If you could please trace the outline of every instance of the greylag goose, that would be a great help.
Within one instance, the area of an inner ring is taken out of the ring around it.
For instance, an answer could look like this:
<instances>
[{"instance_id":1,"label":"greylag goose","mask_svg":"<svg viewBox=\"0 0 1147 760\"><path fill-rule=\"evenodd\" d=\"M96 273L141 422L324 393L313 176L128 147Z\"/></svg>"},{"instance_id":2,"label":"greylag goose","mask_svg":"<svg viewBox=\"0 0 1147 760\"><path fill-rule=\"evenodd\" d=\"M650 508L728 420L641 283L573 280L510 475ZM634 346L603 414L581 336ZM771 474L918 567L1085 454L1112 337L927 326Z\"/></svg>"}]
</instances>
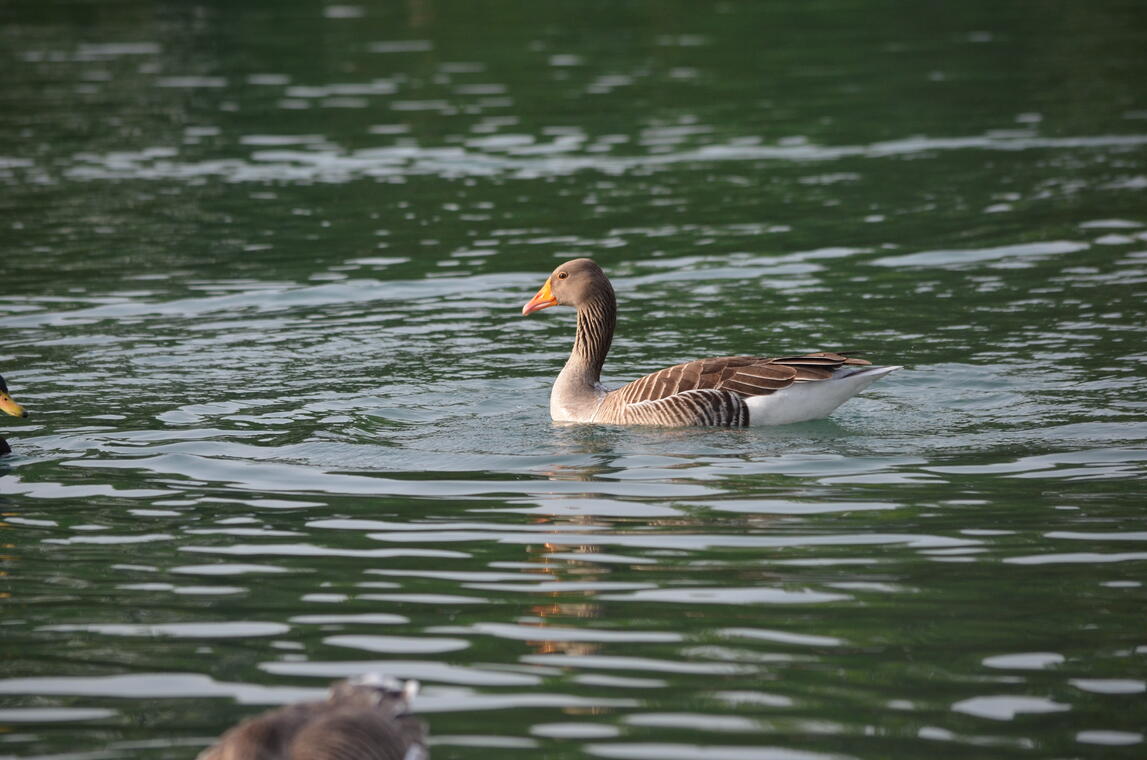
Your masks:
<instances>
[{"instance_id":1,"label":"greylag goose","mask_svg":"<svg viewBox=\"0 0 1147 760\"><path fill-rule=\"evenodd\" d=\"M616 301L613 287L601 268L592 259L578 258L556 267L539 291L522 309L523 316L559 304L576 308L576 332L572 352L553 385L549 404L553 421L610 424L680 426L718 426L779 425L824 417L876 380L900 367L875 367L865 360L840 354L823 352L776 358L732 356L693 361L660 370L611 391L600 384L600 374L613 337L616 321Z\"/></svg>"},{"instance_id":2,"label":"greylag goose","mask_svg":"<svg viewBox=\"0 0 1147 760\"><path fill-rule=\"evenodd\" d=\"M28 417L27 411L10 396L8 388L4 378L0 375L0 411L12 416L23 417ZM11 453L11 449L8 443L4 438L0 437L0 456Z\"/></svg>"},{"instance_id":3,"label":"greylag goose","mask_svg":"<svg viewBox=\"0 0 1147 760\"><path fill-rule=\"evenodd\" d=\"M427 760L429 756L425 726L408 713L409 703L418 690L418 681L405 682L373 674L333 683L328 700L287 706L246 720L224 734L217 744L200 754L196 760Z\"/></svg>"}]
</instances>

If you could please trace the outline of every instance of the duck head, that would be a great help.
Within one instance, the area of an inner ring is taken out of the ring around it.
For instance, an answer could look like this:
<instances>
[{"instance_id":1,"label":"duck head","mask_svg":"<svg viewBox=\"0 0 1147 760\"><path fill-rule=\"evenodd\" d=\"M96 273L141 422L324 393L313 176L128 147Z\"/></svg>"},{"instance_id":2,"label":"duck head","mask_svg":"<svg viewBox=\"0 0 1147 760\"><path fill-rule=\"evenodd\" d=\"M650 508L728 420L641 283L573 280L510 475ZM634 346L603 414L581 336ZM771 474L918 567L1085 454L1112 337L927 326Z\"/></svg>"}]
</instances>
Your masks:
<instances>
[{"instance_id":1,"label":"duck head","mask_svg":"<svg viewBox=\"0 0 1147 760\"><path fill-rule=\"evenodd\" d=\"M522 307L522 314L527 315L542 309L557 305L565 305L577 308L595 299L613 295L612 286L600 266L589 258L580 258L568 261L558 266L549 277L535 296Z\"/></svg>"},{"instance_id":2,"label":"duck head","mask_svg":"<svg viewBox=\"0 0 1147 760\"><path fill-rule=\"evenodd\" d=\"M3 377L0 377L0 410L9 415L19 417L28 417L28 412L9 395L8 387Z\"/></svg>"}]
</instances>

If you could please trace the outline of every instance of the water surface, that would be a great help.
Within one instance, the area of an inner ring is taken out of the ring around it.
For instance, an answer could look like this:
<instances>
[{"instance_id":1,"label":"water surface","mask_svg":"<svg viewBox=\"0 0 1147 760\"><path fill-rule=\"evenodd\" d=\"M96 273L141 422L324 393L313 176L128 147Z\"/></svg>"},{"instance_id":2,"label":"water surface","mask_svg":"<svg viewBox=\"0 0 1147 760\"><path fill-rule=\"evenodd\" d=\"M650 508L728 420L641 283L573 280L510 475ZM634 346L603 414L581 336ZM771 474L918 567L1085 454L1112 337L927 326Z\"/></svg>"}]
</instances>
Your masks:
<instances>
[{"instance_id":1,"label":"water surface","mask_svg":"<svg viewBox=\"0 0 1147 760\"><path fill-rule=\"evenodd\" d=\"M3 425L16 455L1 462L0 758L190 758L242 715L321 694L330 680L373 670L420 680L436 758L575 758L765 760L950 757L1140 757L1147 723L1143 497L1147 471L1147 212L1146 16L1138 3L1047 4L765 3L109 3L11 2L0 13L0 229L5 230L0 369L33 416ZM875 361L906 366L824 421L749 431L552 426L547 391L571 343L572 314L556 309L523 320L517 312L561 259L591 255L609 271L620 296L620 329L605 372L612 383L701 355L856 349Z\"/></svg>"}]
</instances>

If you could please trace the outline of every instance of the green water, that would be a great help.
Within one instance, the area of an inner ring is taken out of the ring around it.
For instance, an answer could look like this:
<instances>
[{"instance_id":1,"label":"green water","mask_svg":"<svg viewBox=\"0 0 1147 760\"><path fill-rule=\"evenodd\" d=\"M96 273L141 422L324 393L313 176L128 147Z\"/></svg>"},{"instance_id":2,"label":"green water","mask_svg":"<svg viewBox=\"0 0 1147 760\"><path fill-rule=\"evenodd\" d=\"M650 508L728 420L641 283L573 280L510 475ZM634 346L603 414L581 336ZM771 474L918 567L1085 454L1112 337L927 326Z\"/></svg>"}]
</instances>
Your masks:
<instances>
[{"instance_id":1,"label":"green water","mask_svg":"<svg viewBox=\"0 0 1147 760\"><path fill-rule=\"evenodd\" d=\"M0 5L0 371L32 417L2 424L15 453L0 464L0 758L188 758L241 717L323 692L329 680L372 670L419 680L435 758L575 758L759 760L1142 757L1147 723L1145 492L1147 467L1147 9L1141 2L583 2L227 3L31 0ZM547 393L572 340L572 312L517 315L558 261L592 255L618 288L621 326L605 371L611 383L703 355L850 349L903 368L822 421L770 429L701 431L552 426Z\"/></svg>"}]
</instances>

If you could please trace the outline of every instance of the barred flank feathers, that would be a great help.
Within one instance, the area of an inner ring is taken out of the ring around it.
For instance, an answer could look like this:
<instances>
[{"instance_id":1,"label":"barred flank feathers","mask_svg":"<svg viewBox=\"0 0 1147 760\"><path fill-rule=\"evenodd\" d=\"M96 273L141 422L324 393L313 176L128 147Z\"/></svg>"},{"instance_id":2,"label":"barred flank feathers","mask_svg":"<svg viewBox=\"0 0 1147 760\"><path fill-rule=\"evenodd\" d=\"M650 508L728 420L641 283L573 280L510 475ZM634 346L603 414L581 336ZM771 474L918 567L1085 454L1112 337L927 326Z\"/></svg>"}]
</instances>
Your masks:
<instances>
[{"instance_id":1,"label":"barred flank feathers","mask_svg":"<svg viewBox=\"0 0 1147 760\"><path fill-rule=\"evenodd\" d=\"M741 397L729 391L713 389L697 389L683 391L660 399L643 401L627 405L620 410L618 421L624 424L639 424L673 426L700 426L745 427L749 424L748 409Z\"/></svg>"}]
</instances>

